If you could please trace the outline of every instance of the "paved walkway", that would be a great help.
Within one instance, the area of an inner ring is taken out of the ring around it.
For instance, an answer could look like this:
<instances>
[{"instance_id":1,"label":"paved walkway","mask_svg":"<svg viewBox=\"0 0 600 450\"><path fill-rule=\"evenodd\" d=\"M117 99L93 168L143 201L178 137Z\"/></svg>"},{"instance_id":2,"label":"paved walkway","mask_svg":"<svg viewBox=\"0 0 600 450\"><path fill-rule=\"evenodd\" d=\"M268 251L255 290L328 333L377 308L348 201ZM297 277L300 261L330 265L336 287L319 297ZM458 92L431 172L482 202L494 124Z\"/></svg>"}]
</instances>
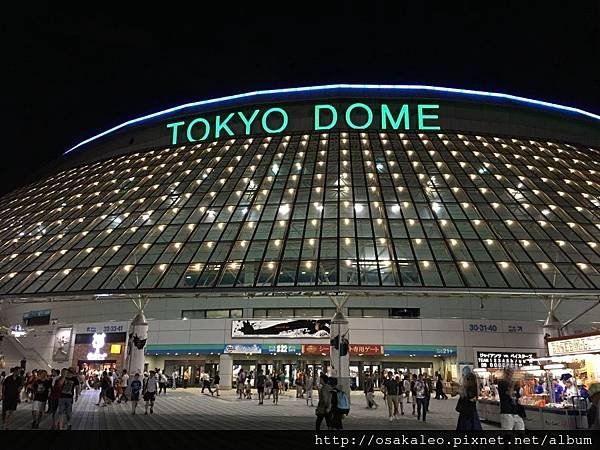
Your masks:
<instances>
[{"instance_id":1,"label":"paved walkway","mask_svg":"<svg viewBox=\"0 0 600 450\"><path fill-rule=\"evenodd\" d=\"M314 407L307 406L305 399L296 399L294 390L280 396L279 405L273 405L272 400L266 399L264 405L259 405L257 400L238 400L234 391L222 392L220 398L201 393L199 388L184 389L169 390L167 395L158 396L153 415L144 415L144 403L140 402L136 415L132 415L130 404L114 404L104 407L95 406L99 391L84 391L74 406L72 428L79 430L173 430L193 429L218 430L244 429L249 430L309 430L314 429L315 418ZM357 392L352 394L352 413L344 419L344 428L366 430L389 429L455 429L457 417L455 410L456 398L447 400L431 400L427 423L417 421L416 416L411 415L413 405L405 403L405 415L392 423L388 422L386 409L380 392L376 392L376 400L380 406L376 409L366 409L364 396ZM11 429L29 429L31 425L31 403L19 404L17 412L13 416ZM51 418L45 415L39 429L49 429ZM497 429L492 426L484 424L484 428ZM318 401L315 390L314 406Z\"/></svg>"}]
</instances>

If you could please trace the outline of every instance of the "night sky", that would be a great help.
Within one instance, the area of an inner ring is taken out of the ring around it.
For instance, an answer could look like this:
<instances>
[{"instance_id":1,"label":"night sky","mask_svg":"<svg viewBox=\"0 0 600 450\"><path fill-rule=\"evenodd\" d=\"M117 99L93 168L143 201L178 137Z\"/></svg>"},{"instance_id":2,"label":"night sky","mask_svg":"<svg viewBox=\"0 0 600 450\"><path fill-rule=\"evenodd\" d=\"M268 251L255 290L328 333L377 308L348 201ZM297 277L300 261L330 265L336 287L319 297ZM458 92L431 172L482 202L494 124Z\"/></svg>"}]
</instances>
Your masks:
<instances>
[{"instance_id":1,"label":"night sky","mask_svg":"<svg viewBox=\"0 0 600 450\"><path fill-rule=\"evenodd\" d=\"M356 83L417 83L505 92L569 105L600 113L600 2L555 2L528 2L527 9L501 2L494 8L487 2L412 2L426 5L366 8L371 2L356 2L357 6L329 6L327 1L315 3L298 2L297 9L284 11L281 6L257 7L254 2L242 2L240 7L225 1L223 10L183 8L177 1L154 9L148 4L131 11L107 5L104 11L58 10L54 7L25 3L22 10L3 11L3 124L4 146L0 171L0 191L1 195L34 179L41 169L71 146L96 133L128 119L186 102L259 89L343 82Z\"/></svg>"}]
</instances>

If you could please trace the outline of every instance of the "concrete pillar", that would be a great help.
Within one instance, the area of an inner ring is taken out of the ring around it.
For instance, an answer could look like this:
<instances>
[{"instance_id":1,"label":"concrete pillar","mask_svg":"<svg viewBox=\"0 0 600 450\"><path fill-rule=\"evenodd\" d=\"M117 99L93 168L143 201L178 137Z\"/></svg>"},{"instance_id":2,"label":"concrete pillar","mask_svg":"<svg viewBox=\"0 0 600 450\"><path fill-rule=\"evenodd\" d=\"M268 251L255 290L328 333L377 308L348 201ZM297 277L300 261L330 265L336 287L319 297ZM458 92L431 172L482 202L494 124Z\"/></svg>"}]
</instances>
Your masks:
<instances>
[{"instance_id":1,"label":"concrete pillar","mask_svg":"<svg viewBox=\"0 0 600 450\"><path fill-rule=\"evenodd\" d=\"M221 354L219 360L220 389L232 389L233 364L233 360L230 354Z\"/></svg>"},{"instance_id":2,"label":"concrete pillar","mask_svg":"<svg viewBox=\"0 0 600 450\"><path fill-rule=\"evenodd\" d=\"M148 323L142 310L140 310L133 320L129 328L127 349L126 368L131 377L136 373L143 374L144 370L145 356L145 351L144 351L148 337Z\"/></svg>"},{"instance_id":3,"label":"concrete pillar","mask_svg":"<svg viewBox=\"0 0 600 450\"><path fill-rule=\"evenodd\" d=\"M349 369L350 351L349 323L341 311L337 311L331 321L331 336L330 357L331 363L328 372L329 375L337 378L338 384L346 393L350 400L350 373ZM340 351L345 345L346 349L346 354L341 356ZM335 343L338 344L336 349Z\"/></svg>"}]
</instances>

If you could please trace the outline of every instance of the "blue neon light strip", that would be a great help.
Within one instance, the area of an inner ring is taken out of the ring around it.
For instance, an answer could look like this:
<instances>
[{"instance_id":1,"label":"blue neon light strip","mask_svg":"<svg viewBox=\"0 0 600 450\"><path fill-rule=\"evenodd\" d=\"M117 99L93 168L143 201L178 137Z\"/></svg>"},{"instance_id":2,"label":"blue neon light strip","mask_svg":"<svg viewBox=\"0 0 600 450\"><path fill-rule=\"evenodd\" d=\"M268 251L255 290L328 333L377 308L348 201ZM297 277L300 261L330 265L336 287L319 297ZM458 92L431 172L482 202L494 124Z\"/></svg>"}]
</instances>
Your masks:
<instances>
[{"instance_id":1,"label":"blue neon light strip","mask_svg":"<svg viewBox=\"0 0 600 450\"><path fill-rule=\"evenodd\" d=\"M440 92L459 95L510 100L520 103L582 115L600 121L600 115L576 108L538 100L508 94L482 91L423 85L383 85L361 84L334 84L330 85L312 86L255 91L183 104L124 122L105 131L89 138L68 149L64 155L82 146L118 130L134 124L189 108L220 103L234 100L278 94L286 94L315 91L338 90L372 90L413 91Z\"/></svg>"}]
</instances>

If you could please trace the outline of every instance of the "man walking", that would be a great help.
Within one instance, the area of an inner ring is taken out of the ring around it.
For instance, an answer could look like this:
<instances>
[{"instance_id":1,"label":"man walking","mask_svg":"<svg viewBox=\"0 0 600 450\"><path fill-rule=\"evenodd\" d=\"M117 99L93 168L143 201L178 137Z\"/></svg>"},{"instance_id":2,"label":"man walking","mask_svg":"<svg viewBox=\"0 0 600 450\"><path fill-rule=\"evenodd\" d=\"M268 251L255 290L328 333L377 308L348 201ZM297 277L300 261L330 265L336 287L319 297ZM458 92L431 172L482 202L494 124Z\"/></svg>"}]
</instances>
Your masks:
<instances>
[{"instance_id":1,"label":"man walking","mask_svg":"<svg viewBox=\"0 0 600 450\"><path fill-rule=\"evenodd\" d=\"M128 401L129 389L129 376L126 369L123 369L121 377L122 394L118 400L119 401L116 402L121 403L121 401L127 402Z\"/></svg>"},{"instance_id":2,"label":"man walking","mask_svg":"<svg viewBox=\"0 0 600 450\"><path fill-rule=\"evenodd\" d=\"M208 389L209 393L213 396L213 392L210 385L210 377L208 373L204 372L201 376L202 380L202 386L201 393L204 393L205 389Z\"/></svg>"},{"instance_id":3,"label":"man walking","mask_svg":"<svg viewBox=\"0 0 600 450\"><path fill-rule=\"evenodd\" d=\"M444 392L442 379L441 375L438 375L435 387L436 394L435 399L448 399L447 395Z\"/></svg>"},{"instance_id":4,"label":"man walking","mask_svg":"<svg viewBox=\"0 0 600 450\"><path fill-rule=\"evenodd\" d=\"M76 386L79 382L72 368L67 369L63 369L61 375L62 385L62 389L58 403L59 429L71 429L71 421L73 401Z\"/></svg>"},{"instance_id":5,"label":"man walking","mask_svg":"<svg viewBox=\"0 0 600 450\"><path fill-rule=\"evenodd\" d=\"M145 402L145 415L149 414L148 413L148 407L150 407L150 414L153 414L153 409L158 389L158 382L155 375L155 372L151 370L149 376L144 385L143 391L143 395Z\"/></svg>"},{"instance_id":6,"label":"man walking","mask_svg":"<svg viewBox=\"0 0 600 450\"><path fill-rule=\"evenodd\" d=\"M422 411L423 421L424 423L426 421L426 417L428 402L429 391L426 383L423 378L423 374L419 374L418 378L415 382L414 387L415 395L417 410L417 420L421 420L421 413Z\"/></svg>"},{"instance_id":7,"label":"man walking","mask_svg":"<svg viewBox=\"0 0 600 450\"><path fill-rule=\"evenodd\" d=\"M386 401L388 408L389 421L392 422L394 419L399 420L398 416L394 412L398 410L398 387L396 382L391 371L389 370L387 379L384 380L382 388L384 392Z\"/></svg>"},{"instance_id":8,"label":"man walking","mask_svg":"<svg viewBox=\"0 0 600 450\"><path fill-rule=\"evenodd\" d=\"M174 389L174 391L177 387L177 379L179 374L178 373L175 369L172 374L172 389Z\"/></svg>"},{"instance_id":9,"label":"man walking","mask_svg":"<svg viewBox=\"0 0 600 450\"><path fill-rule=\"evenodd\" d=\"M266 377L263 373L262 369L260 369L257 376L256 380L256 384L259 403L261 406L264 402L264 390Z\"/></svg>"},{"instance_id":10,"label":"man walking","mask_svg":"<svg viewBox=\"0 0 600 450\"><path fill-rule=\"evenodd\" d=\"M6 376L2 384L2 419L5 431L9 429L11 415L16 411L19 398L19 392L21 387L19 375L20 371L20 367L14 367L11 371L10 375Z\"/></svg>"},{"instance_id":11,"label":"man walking","mask_svg":"<svg viewBox=\"0 0 600 450\"><path fill-rule=\"evenodd\" d=\"M366 399L368 408L373 408L373 407L377 408L378 406L374 399L374 382L369 373L367 373L365 377L364 384L364 392Z\"/></svg>"},{"instance_id":12,"label":"man walking","mask_svg":"<svg viewBox=\"0 0 600 450\"><path fill-rule=\"evenodd\" d=\"M213 381L214 386L215 390L216 391L211 392L211 396L212 395L216 392L217 397L221 396L219 394L220 376L218 371L216 371L215 374Z\"/></svg>"},{"instance_id":13,"label":"man walking","mask_svg":"<svg viewBox=\"0 0 600 450\"><path fill-rule=\"evenodd\" d=\"M139 373L136 373L133 380L131 382L130 390L132 410L132 414L135 415L137 407L140 397L140 393L142 389L142 384Z\"/></svg>"},{"instance_id":14,"label":"man walking","mask_svg":"<svg viewBox=\"0 0 600 450\"><path fill-rule=\"evenodd\" d=\"M314 378L313 373L309 370L306 377L305 381L306 397L307 407L309 404L309 399L310 401L310 407L314 406L313 403L313 398Z\"/></svg>"}]
</instances>

